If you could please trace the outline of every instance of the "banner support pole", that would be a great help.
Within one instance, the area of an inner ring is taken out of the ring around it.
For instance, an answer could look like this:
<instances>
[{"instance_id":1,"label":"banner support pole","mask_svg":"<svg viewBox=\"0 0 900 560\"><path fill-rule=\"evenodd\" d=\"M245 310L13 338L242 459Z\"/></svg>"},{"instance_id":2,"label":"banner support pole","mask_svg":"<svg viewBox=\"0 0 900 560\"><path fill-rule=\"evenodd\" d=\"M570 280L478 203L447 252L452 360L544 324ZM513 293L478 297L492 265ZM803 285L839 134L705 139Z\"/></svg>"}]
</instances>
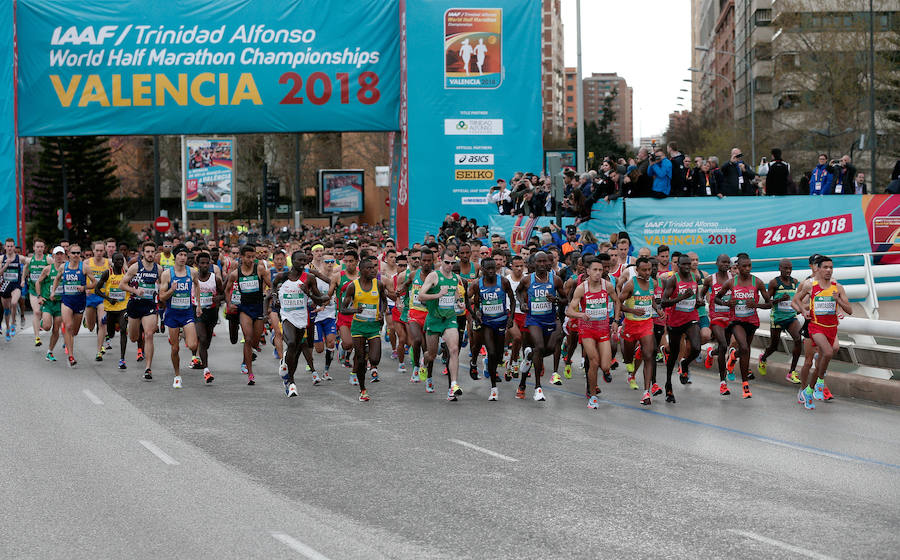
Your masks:
<instances>
[{"instance_id":1,"label":"banner support pole","mask_svg":"<svg viewBox=\"0 0 900 560\"><path fill-rule=\"evenodd\" d=\"M182 165L181 192L182 214L182 230L185 235L188 231L188 217L186 191L187 172L186 151L186 139L184 135L181 135L181 159Z\"/></svg>"}]
</instances>

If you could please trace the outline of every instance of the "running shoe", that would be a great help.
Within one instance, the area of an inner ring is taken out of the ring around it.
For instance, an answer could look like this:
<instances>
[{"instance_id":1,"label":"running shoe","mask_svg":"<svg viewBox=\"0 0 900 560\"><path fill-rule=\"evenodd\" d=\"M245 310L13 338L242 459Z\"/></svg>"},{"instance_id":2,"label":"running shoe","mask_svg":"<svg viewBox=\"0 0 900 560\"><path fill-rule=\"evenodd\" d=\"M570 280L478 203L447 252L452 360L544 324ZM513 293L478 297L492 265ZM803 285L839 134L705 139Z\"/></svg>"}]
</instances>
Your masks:
<instances>
[{"instance_id":1,"label":"running shoe","mask_svg":"<svg viewBox=\"0 0 900 560\"><path fill-rule=\"evenodd\" d=\"M642 398L641 403L643 405L650 405L651 403L651 396L650 391L645 391Z\"/></svg>"},{"instance_id":2,"label":"running shoe","mask_svg":"<svg viewBox=\"0 0 900 560\"><path fill-rule=\"evenodd\" d=\"M205 384L206 383L208 384L213 382L214 381L214 377L211 372L208 368L205 368L203 372Z\"/></svg>"},{"instance_id":3,"label":"running shoe","mask_svg":"<svg viewBox=\"0 0 900 560\"><path fill-rule=\"evenodd\" d=\"M785 375L785 379L791 383L794 384L800 384L801 382L798 374L796 370L792 371L791 371Z\"/></svg>"},{"instance_id":4,"label":"running shoe","mask_svg":"<svg viewBox=\"0 0 900 560\"><path fill-rule=\"evenodd\" d=\"M491 401L497 401L499 396L498 390L496 387L492 387L490 391L490 394L488 400Z\"/></svg>"},{"instance_id":5,"label":"running shoe","mask_svg":"<svg viewBox=\"0 0 900 560\"><path fill-rule=\"evenodd\" d=\"M833 394L830 391L827 386L823 386L822 390L823 396L823 398L825 402L832 401L834 398Z\"/></svg>"},{"instance_id":6,"label":"running shoe","mask_svg":"<svg viewBox=\"0 0 900 560\"><path fill-rule=\"evenodd\" d=\"M482 345L482 346L479 352L479 355L484 356L486 357L487 355L486 347Z\"/></svg>"},{"instance_id":7,"label":"running shoe","mask_svg":"<svg viewBox=\"0 0 900 560\"><path fill-rule=\"evenodd\" d=\"M376 368L372 368L371 371L371 382L375 383L376 382L380 382L380 378L379 376Z\"/></svg>"},{"instance_id":8,"label":"running shoe","mask_svg":"<svg viewBox=\"0 0 900 560\"><path fill-rule=\"evenodd\" d=\"M553 385L562 385L562 380L558 373L553 373L550 380Z\"/></svg>"},{"instance_id":9,"label":"running shoe","mask_svg":"<svg viewBox=\"0 0 900 560\"><path fill-rule=\"evenodd\" d=\"M570 361L565 364L564 370L564 374L563 374L566 379L571 379L572 377L572 372L571 374L572 367Z\"/></svg>"},{"instance_id":10,"label":"running shoe","mask_svg":"<svg viewBox=\"0 0 900 560\"><path fill-rule=\"evenodd\" d=\"M662 361L667 364L669 357L669 351L667 347L661 347L660 349L662 356Z\"/></svg>"},{"instance_id":11,"label":"running shoe","mask_svg":"<svg viewBox=\"0 0 900 560\"><path fill-rule=\"evenodd\" d=\"M626 363L626 370L629 375L633 374L635 370L635 363L633 362L630 362Z\"/></svg>"},{"instance_id":12,"label":"running shoe","mask_svg":"<svg viewBox=\"0 0 900 560\"><path fill-rule=\"evenodd\" d=\"M518 387L516 393L515 398L518 399L525 399L525 389L521 387Z\"/></svg>"},{"instance_id":13,"label":"running shoe","mask_svg":"<svg viewBox=\"0 0 900 560\"><path fill-rule=\"evenodd\" d=\"M824 400L824 396L823 392L824 384L823 382L816 382L816 383L813 389L813 398L816 400Z\"/></svg>"},{"instance_id":14,"label":"running shoe","mask_svg":"<svg viewBox=\"0 0 900 560\"><path fill-rule=\"evenodd\" d=\"M505 372L503 377L506 382L510 382L512 378L512 375L511 375L509 370L505 371ZM499 375L498 378L499 380Z\"/></svg>"},{"instance_id":15,"label":"running shoe","mask_svg":"<svg viewBox=\"0 0 900 560\"><path fill-rule=\"evenodd\" d=\"M273 347L273 355L274 359L279 360L281 358L277 348Z\"/></svg>"},{"instance_id":16,"label":"running shoe","mask_svg":"<svg viewBox=\"0 0 900 560\"><path fill-rule=\"evenodd\" d=\"M804 390L800 389L798 392L797 400L798 404L804 404L805 401L804 396Z\"/></svg>"},{"instance_id":17,"label":"running shoe","mask_svg":"<svg viewBox=\"0 0 900 560\"><path fill-rule=\"evenodd\" d=\"M752 395L749 384L748 382L743 382L742 385L742 398L746 399L748 398L752 398Z\"/></svg>"},{"instance_id":18,"label":"running shoe","mask_svg":"<svg viewBox=\"0 0 900 560\"><path fill-rule=\"evenodd\" d=\"M137 349L136 362L140 362L144 360L144 354L143 349L139 348Z\"/></svg>"},{"instance_id":19,"label":"running shoe","mask_svg":"<svg viewBox=\"0 0 900 560\"><path fill-rule=\"evenodd\" d=\"M406 373L407 370L406 369L405 363L401 362L400 362L398 366L398 372L401 373Z\"/></svg>"},{"instance_id":20,"label":"running shoe","mask_svg":"<svg viewBox=\"0 0 900 560\"><path fill-rule=\"evenodd\" d=\"M434 393L435 391L434 385L433 378L426 378L425 383L425 391L428 393Z\"/></svg>"},{"instance_id":21,"label":"running shoe","mask_svg":"<svg viewBox=\"0 0 900 560\"><path fill-rule=\"evenodd\" d=\"M660 351L658 351L655 358L657 363L663 363L664 361L664 356L662 352Z\"/></svg>"},{"instance_id":22,"label":"running shoe","mask_svg":"<svg viewBox=\"0 0 900 560\"><path fill-rule=\"evenodd\" d=\"M599 400L597 396L593 395L588 399L587 408L592 409L598 409L599 407Z\"/></svg>"},{"instance_id":23,"label":"running shoe","mask_svg":"<svg viewBox=\"0 0 900 560\"><path fill-rule=\"evenodd\" d=\"M533 400L538 401L546 401L543 391L541 387L536 387L534 391L533 398Z\"/></svg>"},{"instance_id":24,"label":"running shoe","mask_svg":"<svg viewBox=\"0 0 900 560\"><path fill-rule=\"evenodd\" d=\"M103 360L103 353L99 351L95 357L95 361L100 362L104 361Z\"/></svg>"},{"instance_id":25,"label":"running shoe","mask_svg":"<svg viewBox=\"0 0 900 560\"><path fill-rule=\"evenodd\" d=\"M463 392L459 385L455 382L453 382L450 388L456 396L461 396Z\"/></svg>"},{"instance_id":26,"label":"running shoe","mask_svg":"<svg viewBox=\"0 0 900 560\"><path fill-rule=\"evenodd\" d=\"M53 354L53 353L48 351L46 355L46 357L47 361L54 362L56 362L57 361Z\"/></svg>"},{"instance_id":27,"label":"running shoe","mask_svg":"<svg viewBox=\"0 0 900 560\"><path fill-rule=\"evenodd\" d=\"M737 358L736 349L732 347L728 348L726 363L726 370L728 373L728 380L735 380L734 369L737 363Z\"/></svg>"},{"instance_id":28,"label":"running shoe","mask_svg":"<svg viewBox=\"0 0 900 560\"><path fill-rule=\"evenodd\" d=\"M193 356L191 360L191 369L203 369L203 367L199 357L197 356Z\"/></svg>"},{"instance_id":29,"label":"running shoe","mask_svg":"<svg viewBox=\"0 0 900 560\"><path fill-rule=\"evenodd\" d=\"M118 363L118 369L123 370L127 368L126 362L124 359L120 359Z\"/></svg>"},{"instance_id":30,"label":"running shoe","mask_svg":"<svg viewBox=\"0 0 900 560\"><path fill-rule=\"evenodd\" d=\"M748 372L747 377L750 381L751 380L755 379L755 375L753 371L752 370Z\"/></svg>"},{"instance_id":31,"label":"running shoe","mask_svg":"<svg viewBox=\"0 0 900 560\"><path fill-rule=\"evenodd\" d=\"M353 386L358 386L359 384L358 378L357 374L351 374L349 378L349 384Z\"/></svg>"},{"instance_id":32,"label":"running shoe","mask_svg":"<svg viewBox=\"0 0 900 560\"><path fill-rule=\"evenodd\" d=\"M612 382L612 376L610 372L608 371L604 371L602 376L604 381L608 383Z\"/></svg>"},{"instance_id":33,"label":"running shoe","mask_svg":"<svg viewBox=\"0 0 900 560\"><path fill-rule=\"evenodd\" d=\"M726 396L730 395L730 390L728 389L727 382L725 381L721 381L720 384L719 392L721 396Z\"/></svg>"},{"instance_id":34,"label":"running shoe","mask_svg":"<svg viewBox=\"0 0 900 560\"><path fill-rule=\"evenodd\" d=\"M325 369L323 373L322 378L324 381L333 381L333 378L329 373L328 369Z\"/></svg>"},{"instance_id":35,"label":"running shoe","mask_svg":"<svg viewBox=\"0 0 900 560\"><path fill-rule=\"evenodd\" d=\"M533 351L530 347L526 347L523 351L521 360L520 361L518 369L520 374L527 375L531 367L532 363L531 359Z\"/></svg>"},{"instance_id":36,"label":"running shoe","mask_svg":"<svg viewBox=\"0 0 900 560\"><path fill-rule=\"evenodd\" d=\"M688 374L685 371L684 367L681 363L678 368L678 374L679 382L683 385L688 384L689 380Z\"/></svg>"},{"instance_id":37,"label":"running shoe","mask_svg":"<svg viewBox=\"0 0 900 560\"><path fill-rule=\"evenodd\" d=\"M396 360L398 359L398 355L396 351L392 351L391 354L391 358L392 360ZM402 364L401 365L402 367Z\"/></svg>"},{"instance_id":38,"label":"running shoe","mask_svg":"<svg viewBox=\"0 0 900 560\"><path fill-rule=\"evenodd\" d=\"M463 331L463 336L460 347L462 348L466 348L468 344L468 331L467 329Z\"/></svg>"},{"instance_id":39,"label":"running shoe","mask_svg":"<svg viewBox=\"0 0 900 560\"><path fill-rule=\"evenodd\" d=\"M368 402L370 399L369 395L367 391L368 390L362 390L361 392L360 390L359 398L358 396L360 402Z\"/></svg>"},{"instance_id":40,"label":"running shoe","mask_svg":"<svg viewBox=\"0 0 900 560\"><path fill-rule=\"evenodd\" d=\"M77 365L77 361L72 355L68 355L68 360L70 367L75 367L73 366Z\"/></svg>"},{"instance_id":41,"label":"running shoe","mask_svg":"<svg viewBox=\"0 0 900 560\"><path fill-rule=\"evenodd\" d=\"M311 373L312 370L311 369L309 363L305 364L305 369L306 373Z\"/></svg>"},{"instance_id":42,"label":"running shoe","mask_svg":"<svg viewBox=\"0 0 900 560\"><path fill-rule=\"evenodd\" d=\"M443 368L442 374L446 376L449 372L448 367L445 365Z\"/></svg>"},{"instance_id":43,"label":"running shoe","mask_svg":"<svg viewBox=\"0 0 900 560\"><path fill-rule=\"evenodd\" d=\"M319 376L317 372L313 372L312 375L312 381L314 385L317 385L321 382L321 378Z\"/></svg>"},{"instance_id":44,"label":"running shoe","mask_svg":"<svg viewBox=\"0 0 900 560\"><path fill-rule=\"evenodd\" d=\"M510 365L509 371L512 378L518 378L519 376L519 365L514 363Z\"/></svg>"},{"instance_id":45,"label":"running shoe","mask_svg":"<svg viewBox=\"0 0 900 560\"><path fill-rule=\"evenodd\" d=\"M639 388L638 384L637 384L634 376L629 376L628 379L629 387L634 390L638 390Z\"/></svg>"},{"instance_id":46,"label":"running shoe","mask_svg":"<svg viewBox=\"0 0 900 560\"><path fill-rule=\"evenodd\" d=\"M666 402L672 403L676 403L676 400L673 393L672 389L667 389L666 392L666 399L665 397Z\"/></svg>"},{"instance_id":47,"label":"running shoe","mask_svg":"<svg viewBox=\"0 0 900 560\"><path fill-rule=\"evenodd\" d=\"M612 370L617 369L619 366L618 360L615 358L613 358L612 361L610 368Z\"/></svg>"},{"instance_id":48,"label":"running shoe","mask_svg":"<svg viewBox=\"0 0 900 560\"><path fill-rule=\"evenodd\" d=\"M706 351L706 355L704 361L704 367L707 369L713 368L714 360L712 347L708 347Z\"/></svg>"},{"instance_id":49,"label":"running shoe","mask_svg":"<svg viewBox=\"0 0 900 560\"><path fill-rule=\"evenodd\" d=\"M804 406L807 410L811 410L815 409L815 404L813 396L813 393L807 392L805 390L801 391L804 402Z\"/></svg>"},{"instance_id":50,"label":"running shoe","mask_svg":"<svg viewBox=\"0 0 900 560\"><path fill-rule=\"evenodd\" d=\"M456 401L458 400L456 395L454 392L452 387L448 389L447 400L450 401Z\"/></svg>"},{"instance_id":51,"label":"running shoe","mask_svg":"<svg viewBox=\"0 0 900 560\"><path fill-rule=\"evenodd\" d=\"M255 377L253 373L251 372L249 373L248 374L248 381L247 385L251 385L249 386L255 385Z\"/></svg>"},{"instance_id":52,"label":"running shoe","mask_svg":"<svg viewBox=\"0 0 900 560\"><path fill-rule=\"evenodd\" d=\"M409 382L412 383L419 383L421 380L419 378L418 374L415 372L414 371L410 378Z\"/></svg>"},{"instance_id":53,"label":"running shoe","mask_svg":"<svg viewBox=\"0 0 900 560\"><path fill-rule=\"evenodd\" d=\"M7 342L11 341L11 337L9 329L7 329L5 333L5 341Z\"/></svg>"},{"instance_id":54,"label":"running shoe","mask_svg":"<svg viewBox=\"0 0 900 560\"><path fill-rule=\"evenodd\" d=\"M249 372L249 370L246 364L242 362L241 366L240 371L241 369L241 373L247 375Z\"/></svg>"},{"instance_id":55,"label":"running shoe","mask_svg":"<svg viewBox=\"0 0 900 560\"><path fill-rule=\"evenodd\" d=\"M662 394L662 390L658 384L654 382L650 390L653 396L657 396L661 394Z\"/></svg>"},{"instance_id":56,"label":"running shoe","mask_svg":"<svg viewBox=\"0 0 900 560\"><path fill-rule=\"evenodd\" d=\"M108 338L106 338L104 347L106 351L107 350L112 350L111 340Z\"/></svg>"},{"instance_id":57,"label":"running shoe","mask_svg":"<svg viewBox=\"0 0 900 560\"><path fill-rule=\"evenodd\" d=\"M490 376L490 372L488 371L487 362L487 358L486 356L481 359L482 365L482 369L481 367L482 374L484 378L489 378Z\"/></svg>"},{"instance_id":58,"label":"running shoe","mask_svg":"<svg viewBox=\"0 0 900 560\"><path fill-rule=\"evenodd\" d=\"M287 398L296 397L299 395L297 389L296 384L291 382L288 386L287 391Z\"/></svg>"},{"instance_id":59,"label":"running shoe","mask_svg":"<svg viewBox=\"0 0 900 560\"><path fill-rule=\"evenodd\" d=\"M10 336L13 337L16 335L16 327L14 322L13 322L10 327Z\"/></svg>"},{"instance_id":60,"label":"running shoe","mask_svg":"<svg viewBox=\"0 0 900 560\"><path fill-rule=\"evenodd\" d=\"M479 378L478 368L476 363L470 363L469 374L471 379L474 380L478 380Z\"/></svg>"},{"instance_id":61,"label":"running shoe","mask_svg":"<svg viewBox=\"0 0 900 560\"><path fill-rule=\"evenodd\" d=\"M35 337L35 342L34 346L37 347L41 346L42 344L41 338L39 337Z\"/></svg>"},{"instance_id":62,"label":"running shoe","mask_svg":"<svg viewBox=\"0 0 900 560\"><path fill-rule=\"evenodd\" d=\"M173 388L177 389L181 389L182 387L182 381L181 376L175 376L174 379L173 384Z\"/></svg>"},{"instance_id":63,"label":"running shoe","mask_svg":"<svg viewBox=\"0 0 900 560\"><path fill-rule=\"evenodd\" d=\"M428 377L428 371L426 367L421 365L418 369L418 375L421 381L425 381Z\"/></svg>"},{"instance_id":64,"label":"running shoe","mask_svg":"<svg viewBox=\"0 0 900 560\"><path fill-rule=\"evenodd\" d=\"M106 351L106 349L102 344L98 352L102 355L100 356L105 355Z\"/></svg>"},{"instance_id":65,"label":"running shoe","mask_svg":"<svg viewBox=\"0 0 900 560\"><path fill-rule=\"evenodd\" d=\"M767 362L762 358L762 354L760 354L758 365L758 371L760 375L765 376L767 373Z\"/></svg>"},{"instance_id":66,"label":"running shoe","mask_svg":"<svg viewBox=\"0 0 900 560\"><path fill-rule=\"evenodd\" d=\"M152 372L150 368L146 368L143 377L143 379L148 381L152 380Z\"/></svg>"},{"instance_id":67,"label":"running shoe","mask_svg":"<svg viewBox=\"0 0 900 560\"><path fill-rule=\"evenodd\" d=\"M384 342L389 343L390 341L390 336L388 332L386 330L383 339L384 337Z\"/></svg>"}]
</instances>

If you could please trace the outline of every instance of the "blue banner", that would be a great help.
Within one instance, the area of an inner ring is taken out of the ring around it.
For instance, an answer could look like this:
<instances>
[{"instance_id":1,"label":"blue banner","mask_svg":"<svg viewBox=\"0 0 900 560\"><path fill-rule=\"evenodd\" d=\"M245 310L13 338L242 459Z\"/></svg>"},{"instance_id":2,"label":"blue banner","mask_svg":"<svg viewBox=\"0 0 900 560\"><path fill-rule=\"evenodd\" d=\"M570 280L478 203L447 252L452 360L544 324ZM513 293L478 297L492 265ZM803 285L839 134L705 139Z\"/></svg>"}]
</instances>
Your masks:
<instances>
[{"instance_id":1,"label":"blue banner","mask_svg":"<svg viewBox=\"0 0 900 560\"><path fill-rule=\"evenodd\" d=\"M14 7L11 2L0 11L0 29L6 30L0 37L0 83L4 84L0 90L0 128L3 132L0 136L0 184L5 185L0 191L0 241L11 237L21 242L18 233L17 193L19 188L16 171L17 166L15 109L14 52L13 31Z\"/></svg>"},{"instance_id":2,"label":"blue banner","mask_svg":"<svg viewBox=\"0 0 900 560\"><path fill-rule=\"evenodd\" d=\"M803 257L814 253L833 254L861 253L871 251L867 225L862 206L862 197L832 196L787 196L782 197L674 198L661 200L640 198L626 200L626 228L636 249L646 246L654 250L658 245L665 244L673 251L696 252L701 261L713 261L722 253L732 256L744 251L754 258Z\"/></svg>"},{"instance_id":3,"label":"blue banner","mask_svg":"<svg viewBox=\"0 0 900 560\"><path fill-rule=\"evenodd\" d=\"M401 128L405 152L402 163L407 172L400 184L398 234L400 244L421 241L428 230L434 233L448 212L458 212L485 225L498 210L485 196L500 177L509 180L516 171L538 171L542 166L541 33L541 2L537 0L474 0L463 2L444 0L417 0L400 4L405 16L402 29L407 49L405 66L407 89L402 100Z\"/></svg>"},{"instance_id":4,"label":"blue banner","mask_svg":"<svg viewBox=\"0 0 900 560\"><path fill-rule=\"evenodd\" d=\"M21 136L339 131L396 131L398 124L400 77L398 3L379 0L354 0L351 10L346 3L333 0L287 0L279 2L236 0L182 0L157 4L142 0L123 0L112 3L107 0L18 0L17 20L19 73L20 131ZM5 29L11 29L11 8L7 8ZM4 72L11 70L11 64L3 64Z\"/></svg>"}]
</instances>

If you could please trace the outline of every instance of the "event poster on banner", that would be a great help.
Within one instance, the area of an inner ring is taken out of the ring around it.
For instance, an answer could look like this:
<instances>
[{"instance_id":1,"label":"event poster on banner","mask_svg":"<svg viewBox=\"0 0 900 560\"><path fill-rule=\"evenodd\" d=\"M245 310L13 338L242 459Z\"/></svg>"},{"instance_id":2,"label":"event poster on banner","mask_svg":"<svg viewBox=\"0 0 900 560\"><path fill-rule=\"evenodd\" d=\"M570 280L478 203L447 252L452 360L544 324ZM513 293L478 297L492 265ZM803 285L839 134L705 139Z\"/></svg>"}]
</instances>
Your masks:
<instances>
[{"instance_id":1,"label":"event poster on banner","mask_svg":"<svg viewBox=\"0 0 900 560\"><path fill-rule=\"evenodd\" d=\"M541 0L474 0L463 2L448 0L400 1L407 25L400 27L408 49L405 62L406 88L401 101L401 128L404 138L406 172L401 180L398 211L398 243L421 241L427 232L436 233L446 214L454 211L487 225L498 208L487 200L488 191L501 178L509 180L516 171L539 171L542 165L541 34Z\"/></svg>"},{"instance_id":2,"label":"event poster on banner","mask_svg":"<svg viewBox=\"0 0 900 560\"><path fill-rule=\"evenodd\" d=\"M319 170L319 190L320 212L325 214L346 213L364 213L364 189L365 179L364 170L356 169L354 170Z\"/></svg>"},{"instance_id":3,"label":"event poster on banner","mask_svg":"<svg viewBox=\"0 0 900 560\"><path fill-rule=\"evenodd\" d=\"M635 247L668 245L672 251L696 252L702 262L712 262L723 252L731 256L745 251L753 258L803 257L815 253L844 254L870 252L870 240L860 198L852 199L845 196L787 196L777 197L681 198L660 200L646 198L628 199L626 203L626 228Z\"/></svg>"},{"instance_id":4,"label":"event poster on banner","mask_svg":"<svg viewBox=\"0 0 900 560\"><path fill-rule=\"evenodd\" d=\"M233 156L234 138L187 138L185 142L186 180L185 189L186 205L187 211L218 211L231 212L234 208L234 179Z\"/></svg>"},{"instance_id":5,"label":"event poster on banner","mask_svg":"<svg viewBox=\"0 0 900 560\"><path fill-rule=\"evenodd\" d=\"M146 0L84 0L74 1L18 0L16 13L18 60L19 124L21 136L160 134L196 134L330 131L389 131L398 129L399 93L399 2L379 0L286 0L278 2L237 0L183 0L157 3Z\"/></svg>"}]
</instances>

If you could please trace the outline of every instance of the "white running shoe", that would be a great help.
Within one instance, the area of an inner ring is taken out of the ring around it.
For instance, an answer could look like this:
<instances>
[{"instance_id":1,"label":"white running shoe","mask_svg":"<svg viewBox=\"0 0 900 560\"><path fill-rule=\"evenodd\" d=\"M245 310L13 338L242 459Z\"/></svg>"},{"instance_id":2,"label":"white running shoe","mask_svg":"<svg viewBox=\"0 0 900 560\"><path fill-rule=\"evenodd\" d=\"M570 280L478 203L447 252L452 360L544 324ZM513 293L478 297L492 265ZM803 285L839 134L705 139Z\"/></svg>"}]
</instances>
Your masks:
<instances>
[{"instance_id":1,"label":"white running shoe","mask_svg":"<svg viewBox=\"0 0 900 560\"><path fill-rule=\"evenodd\" d=\"M421 381L419 377L417 372L414 371L411 376L409 382L412 383L418 383Z\"/></svg>"},{"instance_id":2,"label":"white running shoe","mask_svg":"<svg viewBox=\"0 0 900 560\"><path fill-rule=\"evenodd\" d=\"M358 378L356 374L352 374L350 377L349 381L350 385L356 386L360 385L359 384Z\"/></svg>"},{"instance_id":3,"label":"white running shoe","mask_svg":"<svg viewBox=\"0 0 900 560\"><path fill-rule=\"evenodd\" d=\"M544 394L541 387L536 387L534 391L533 399L536 401L544 401L546 400Z\"/></svg>"},{"instance_id":4,"label":"white running shoe","mask_svg":"<svg viewBox=\"0 0 900 560\"><path fill-rule=\"evenodd\" d=\"M494 387L492 389L491 387L490 395L488 399L490 401L497 401L498 399L498 388Z\"/></svg>"},{"instance_id":5,"label":"white running shoe","mask_svg":"<svg viewBox=\"0 0 900 560\"><path fill-rule=\"evenodd\" d=\"M174 377L173 388L179 389L182 388L182 381L181 376L176 376Z\"/></svg>"},{"instance_id":6,"label":"white running shoe","mask_svg":"<svg viewBox=\"0 0 900 560\"><path fill-rule=\"evenodd\" d=\"M527 375L530 369L532 364L532 360L531 360L533 351L530 347L526 347L523 351L519 366L519 371L520 375Z\"/></svg>"},{"instance_id":7,"label":"white running shoe","mask_svg":"<svg viewBox=\"0 0 900 560\"><path fill-rule=\"evenodd\" d=\"M599 401L598 396L594 395L589 398L587 405L587 408L592 409L598 409L599 405Z\"/></svg>"},{"instance_id":8,"label":"white running shoe","mask_svg":"<svg viewBox=\"0 0 900 560\"><path fill-rule=\"evenodd\" d=\"M398 372L401 373L406 373L406 367L404 363L402 362L401 362L398 367Z\"/></svg>"},{"instance_id":9,"label":"white running shoe","mask_svg":"<svg viewBox=\"0 0 900 560\"><path fill-rule=\"evenodd\" d=\"M328 370L327 369L323 372L322 379L325 381L333 381L333 379Z\"/></svg>"},{"instance_id":10,"label":"white running shoe","mask_svg":"<svg viewBox=\"0 0 900 560\"><path fill-rule=\"evenodd\" d=\"M317 372L312 372L312 381L314 385L318 385L321 381L321 379Z\"/></svg>"},{"instance_id":11,"label":"white running shoe","mask_svg":"<svg viewBox=\"0 0 900 560\"><path fill-rule=\"evenodd\" d=\"M296 384L292 383L288 385L287 397L296 397L298 396L298 392L296 386Z\"/></svg>"}]
</instances>

